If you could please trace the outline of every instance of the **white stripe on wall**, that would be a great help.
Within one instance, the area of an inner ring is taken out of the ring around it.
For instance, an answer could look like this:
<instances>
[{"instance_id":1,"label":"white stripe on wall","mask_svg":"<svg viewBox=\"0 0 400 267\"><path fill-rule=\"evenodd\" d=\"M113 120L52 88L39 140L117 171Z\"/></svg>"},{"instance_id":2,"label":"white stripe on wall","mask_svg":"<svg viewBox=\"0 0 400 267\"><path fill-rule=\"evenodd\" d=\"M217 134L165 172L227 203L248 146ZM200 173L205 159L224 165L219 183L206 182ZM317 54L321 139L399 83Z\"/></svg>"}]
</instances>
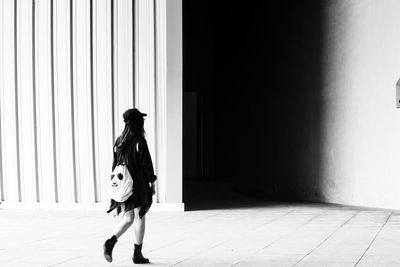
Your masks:
<instances>
[{"instance_id":1,"label":"white stripe on wall","mask_svg":"<svg viewBox=\"0 0 400 267\"><path fill-rule=\"evenodd\" d=\"M1 56L3 69L2 67L1 95L0 99L1 105L1 109L2 127L1 131L2 143L2 177L4 189L4 200L19 201L18 196L17 157L17 141L16 124L17 120L15 116L16 112L15 101L16 97L15 78L15 64L14 55L15 51L14 26L14 6L15 2L11 0L2 1L2 34L2 52Z\"/></svg>"}]
</instances>

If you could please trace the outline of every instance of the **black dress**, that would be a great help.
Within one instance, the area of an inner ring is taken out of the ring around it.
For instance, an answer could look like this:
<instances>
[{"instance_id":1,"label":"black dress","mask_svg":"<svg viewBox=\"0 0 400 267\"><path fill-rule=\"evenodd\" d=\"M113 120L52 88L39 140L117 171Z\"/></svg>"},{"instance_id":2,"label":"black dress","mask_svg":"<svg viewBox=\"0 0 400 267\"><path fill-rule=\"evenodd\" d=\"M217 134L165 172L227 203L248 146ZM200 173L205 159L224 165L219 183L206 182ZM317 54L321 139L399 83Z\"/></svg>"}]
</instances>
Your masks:
<instances>
[{"instance_id":1,"label":"black dress","mask_svg":"<svg viewBox=\"0 0 400 267\"><path fill-rule=\"evenodd\" d=\"M112 168L113 171L118 163L125 161L127 167L133 179L133 194L124 202L118 202L112 199L111 198L110 207L107 213L110 213L112 210L117 209L117 215L119 215L123 206L125 212L141 206L138 217L142 218L148 211L152 204L152 194L150 184L154 182L157 178L154 172L152 161L146 141L142 136L134 136L127 145L126 149L122 152L118 152L116 149L116 145L120 142L120 136L116 141L114 145L114 158Z\"/></svg>"}]
</instances>

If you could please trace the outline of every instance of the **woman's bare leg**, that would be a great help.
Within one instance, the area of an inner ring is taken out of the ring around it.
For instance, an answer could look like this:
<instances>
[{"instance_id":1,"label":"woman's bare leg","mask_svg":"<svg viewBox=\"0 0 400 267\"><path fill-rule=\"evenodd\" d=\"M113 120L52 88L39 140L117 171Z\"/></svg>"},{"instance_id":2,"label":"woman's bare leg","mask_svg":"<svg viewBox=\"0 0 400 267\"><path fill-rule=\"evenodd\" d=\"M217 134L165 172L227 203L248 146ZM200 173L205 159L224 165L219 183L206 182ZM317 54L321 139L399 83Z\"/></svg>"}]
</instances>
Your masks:
<instances>
[{"instance_id":1,"label":"woman's bare leg","mask_svg":"<svg viewBox=\"0 0 400 267\"><path fill-rule=\"evenodd\" d=\"M115 227L113 231L113 236L109 239L107 239L103 246L104 252L104 256L108 262L112 262L112 252L115 245L119 237L124 233L125 233L128 228L133 224L134 220L134 212L135 211L132 210L125 212L123 216L116 226Z\"/></svg>"},{"instance_id":2,"label":"woman's bare leg","mask_svg":"<svg viewBox=\"0 0 400 267\"><path fill-rule=\"evenodd\" d=\"M134 238L135 244L141 245L143 242L145 231L145 217L147 216L143 216L141 219L139 215L140 207L134 209L134 215L135 223L134 228L135 240Z\"/></svg>"},{"instance_id":3,"label":"woman's bare leg","mask_svg":"<svg viewBox=\"0 0 400 267\"><path fill-rule=\"evenodd\" d=\"M125 233L128 228L132 225L134 221L135 214L136 213L132 210L125 212L124 215L115 227L113 231L113 235L114 235L118 238L124 233Z\"/></svg>"},{"instance_id":4,"label":"woman's bare leg","mask_svg":"<svg viewBox=\"0 0 400 267\"><path fill-rule=\"evenodd\" d=\"M135 232L134 243L135 241L134 248L135 246L134 251L133 257L132 259L134 263L149 263L149 259L144 257L142 253L142 245L144 237L145 229L145 216L141 217L140 219L139 212L141 208L140 207L134 209L135 216L134 234Z\"/></svg>"}]
</instances>

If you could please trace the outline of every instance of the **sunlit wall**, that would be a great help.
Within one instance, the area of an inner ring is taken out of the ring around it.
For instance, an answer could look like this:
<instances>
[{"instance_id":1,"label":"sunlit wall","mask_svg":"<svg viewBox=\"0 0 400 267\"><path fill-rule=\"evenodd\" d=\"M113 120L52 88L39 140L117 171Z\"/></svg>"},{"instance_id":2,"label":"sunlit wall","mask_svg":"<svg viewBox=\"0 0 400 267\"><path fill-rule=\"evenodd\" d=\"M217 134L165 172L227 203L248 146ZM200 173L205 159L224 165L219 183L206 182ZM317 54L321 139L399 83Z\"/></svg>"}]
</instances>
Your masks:
<instances>
[{"instance_id":1,"label":"sunlit wall","mask_svg":"<svg viewBox=\"0 0 400 267\"><path fill-rule=\"evenodd\" d=\"M323 11L323 88L323 117L322 152L321 195L324 201L358 205L392 208L400 208L400 110L395 108L395 85L400 75L400 2L395 0L381 1L377 0L353 1L326 1Z\"/></svg>"}]
</instances>

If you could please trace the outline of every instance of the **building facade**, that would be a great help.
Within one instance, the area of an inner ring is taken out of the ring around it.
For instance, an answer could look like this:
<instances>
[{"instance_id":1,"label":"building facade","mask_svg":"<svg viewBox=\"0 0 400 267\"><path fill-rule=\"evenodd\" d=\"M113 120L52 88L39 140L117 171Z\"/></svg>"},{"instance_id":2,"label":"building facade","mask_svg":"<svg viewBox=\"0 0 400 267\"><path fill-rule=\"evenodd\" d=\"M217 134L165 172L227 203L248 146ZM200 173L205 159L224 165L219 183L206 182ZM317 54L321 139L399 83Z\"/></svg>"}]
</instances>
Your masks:
<instances>
[{"instance_id":1,"label":"building facade","mask_svg":"<svg viewBox=\"0 0 400 267\"><path fill-rule=\"evenodd\" d=\"M182 125L181 93L182 89L181 0L5 0L0 3L1 20L0 26L0 195L3 206L8 205L44 207L49 205L87 207L108 203L108 184L111 168L113 143L124 127L122 113L129 108L136 107L148 114L145 124L148 142L158 176L156 202L175 209L182 209Z\"/></svg>"}]
</instances>

